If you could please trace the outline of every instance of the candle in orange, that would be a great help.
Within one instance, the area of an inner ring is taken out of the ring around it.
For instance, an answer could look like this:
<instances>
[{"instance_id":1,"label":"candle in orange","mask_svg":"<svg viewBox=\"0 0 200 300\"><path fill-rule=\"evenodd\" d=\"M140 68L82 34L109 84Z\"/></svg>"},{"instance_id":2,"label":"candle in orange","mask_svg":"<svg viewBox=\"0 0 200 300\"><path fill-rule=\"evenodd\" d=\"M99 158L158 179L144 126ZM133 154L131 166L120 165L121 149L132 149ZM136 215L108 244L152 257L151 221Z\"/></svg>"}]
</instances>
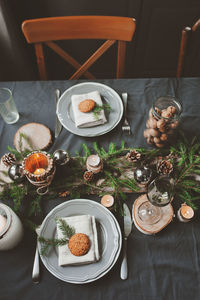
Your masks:
<instances>
[{"instance_id":1,"label":"candle in orange","mask_svg":"<svg viewBox=\"0 0 200 300\"><path fill-rule=\"evenodd\" d=\"M40 175L44 173L45 171L45 169L43 168L38 168L34 171L34 175Z\"/></svg>"},{"instance_id":2,"label":"candle in orange","mask_svg":"<svg viewBox=\"0 0 200 300\"><path fill-rule=\"evenodd\" d=\"M110 207L111 209L114 203L114 197L111 195L104 195L101 199L101 204L106 207L110 209Z\"/></svg>"}]
</instances>

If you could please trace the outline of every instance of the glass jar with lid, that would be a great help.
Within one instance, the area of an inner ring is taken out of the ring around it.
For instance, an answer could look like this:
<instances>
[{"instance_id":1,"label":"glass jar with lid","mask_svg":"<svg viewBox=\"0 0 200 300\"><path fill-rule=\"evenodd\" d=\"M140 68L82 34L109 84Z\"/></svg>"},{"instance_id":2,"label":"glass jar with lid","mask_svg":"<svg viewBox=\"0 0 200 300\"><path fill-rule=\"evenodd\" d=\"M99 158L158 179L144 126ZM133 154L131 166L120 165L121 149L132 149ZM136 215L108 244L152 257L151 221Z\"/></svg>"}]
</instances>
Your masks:
<instances>
[{"instance_id":1,"label":"glass jar with lid","mask_svg":"<svg viewBox=\"0 0 200 300\"><path fill-rule=\"evenodd\" d=\"M179 101L175 97L171 96L161 96L154 101L153 105L149 112L149 117L146 123L146 128L144 131L144 136L149 144L155 145L157 147L162 147L169 143L173 136L179 124L180 116L182 111L182 107Z\"/></svg>"}]
</instances>

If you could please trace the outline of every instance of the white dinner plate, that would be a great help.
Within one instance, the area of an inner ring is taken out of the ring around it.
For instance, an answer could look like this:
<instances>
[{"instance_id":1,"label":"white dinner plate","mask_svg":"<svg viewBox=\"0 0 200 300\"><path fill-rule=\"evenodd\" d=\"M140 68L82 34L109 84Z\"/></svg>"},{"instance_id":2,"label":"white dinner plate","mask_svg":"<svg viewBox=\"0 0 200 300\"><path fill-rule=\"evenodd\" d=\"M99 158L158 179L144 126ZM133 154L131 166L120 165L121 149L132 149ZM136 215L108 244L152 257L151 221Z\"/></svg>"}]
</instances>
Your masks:
<instances>
[{"instance_id":1,"label":"white dinner plate","mask_svg":"<svg viewBox=\"0 0 200 300\"><path fill-rule=\"evenodd\" d=\"M91 137L102 135L110 131L117 126L121 119L123 115L123 104L121 99L119 95L111 88L106 85L98 83L92 82L85 82L73 86L66 90L62 95L59 100L57 104L57 110L56 112L60 121L64 128L73 133L80 136ZM111 112L105 112L107 120L105 124L87 128L79 128L75 126L74 117L72 109L71 100L71 96L76 94L83 94L88 93L94 91L99 91L103 103L109 104L111 108Z\"/></svg>"},{"instance_id":2,"label":"white dinner plate","mask_svg":"<svg viewBox=\"0 0 200 300\"><path fill-rule=\"evenodd\" d=\"M41 256L41 259L46 268L56 277L67 282L79 284L83 284L97 280L103 276L113 267L117 260L121 250L122 240L121 231L117 221L111 212L100 204L94 201L86 199L73 199L65 202L55 207L46 217L41 225L40 234L46 238L57 238L55 217L67 217L75 215L82 215L86 214L94 216L96 221L100 256L100 260L94 263L83 265L78 265L58 266L58 253L57 248L52 247L47 256ZM41 249L41 244L38 242L39 252Z\"/></svg>"}]
</instances>

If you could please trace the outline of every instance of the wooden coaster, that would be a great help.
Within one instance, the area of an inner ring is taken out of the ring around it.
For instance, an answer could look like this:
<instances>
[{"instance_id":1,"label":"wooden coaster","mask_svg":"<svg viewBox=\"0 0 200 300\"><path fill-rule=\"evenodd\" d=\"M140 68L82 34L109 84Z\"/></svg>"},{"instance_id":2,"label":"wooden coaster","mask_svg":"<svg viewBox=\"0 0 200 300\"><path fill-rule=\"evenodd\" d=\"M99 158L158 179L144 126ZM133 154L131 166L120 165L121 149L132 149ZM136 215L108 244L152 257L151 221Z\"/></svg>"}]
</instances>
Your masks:
<instances>
[{"instance_id":1,"label":"wooden coaster","mask_svg":"<svg viewBox=\"0 0 200 300\"><path fill-rule=\"evenodd\" d=\"M28 123L19 128L16 133L14 137L14 145L19 152L20 150L19 144L20 140L20 133L23 133L28 139L33 148L34 149L31 149L29 144L26 139L22 138L21 140L22 144L21 150L24 151L25 149L34 150L44 150L48 148L52 142L52 136L50 131L49 128L42 124L38 123Z\"/></svg>"},{"instance_id":2,"label":"wooden coaster","mask_svg":"<svg viewBox=\"0 0 200 300\"><path fill-rule=\"evenodd\" d=\"M160 207L162 213L161 218L157 223L149 225L144 223L139 217L137 212L142 203L143 203L149 200L148 199L146 194L143 194L136 199L133 205L132 212L133 221L137 229L141 232L145 234L151 235L159 232L164 228L172 221L174 214L173 208L171 204L166 205L168 206Z\"/></svg>"}]
</instances>

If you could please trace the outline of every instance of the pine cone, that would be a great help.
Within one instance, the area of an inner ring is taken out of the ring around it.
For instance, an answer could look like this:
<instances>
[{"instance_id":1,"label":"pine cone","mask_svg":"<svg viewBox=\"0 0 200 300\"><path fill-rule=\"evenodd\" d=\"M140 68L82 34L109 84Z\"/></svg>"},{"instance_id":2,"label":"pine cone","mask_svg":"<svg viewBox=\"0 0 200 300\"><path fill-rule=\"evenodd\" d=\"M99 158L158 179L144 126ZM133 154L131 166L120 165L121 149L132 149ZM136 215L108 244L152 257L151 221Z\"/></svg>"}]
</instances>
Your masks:
<instances>
[{"instance_id":1,"label":"pine cone","mask_svg":"<svg viewBox=\"0 0 200 300\"><path fill-rule=\"evenodd\" d=\"M83 176L84 180L89 182L93 180L94 174L92 171L85 171L85 172Z\"/></svg>"},{"instance_id":2,"label":"pine cone","mask_svg":"<svg viewBox=\"0 0 200 300\"><path fill-rule=\"evenodd\" d=\"M16 159L15 155L11 153L8 153L4 155L3 154L2 161L6 167L8 167L16 163Z\"/></svg>"},{"instance_id":3,"label":"pine cone","mask_svg":"<svg viewBox=\"0 0 200 300\"><path fill-rule=\"evenodd\" d=\"M137 150L133 150L129 152L126 154L126 159L131 162L135 162L139 160L140 160L141 156L141 155Z\"/></svg>"},{"instance_id":4,"label":"pine cone","mask_svg":"<svg viewBox=\"0 0 200 300\"><path fill-rule=\"evenodd\" d=\"M157 168L158 173L163 174L161 175L166 175L170 174L173 170L173 166L171 162L168 160L163 160L159 162L158 161Z\"/></svg>"}]
</instances>

